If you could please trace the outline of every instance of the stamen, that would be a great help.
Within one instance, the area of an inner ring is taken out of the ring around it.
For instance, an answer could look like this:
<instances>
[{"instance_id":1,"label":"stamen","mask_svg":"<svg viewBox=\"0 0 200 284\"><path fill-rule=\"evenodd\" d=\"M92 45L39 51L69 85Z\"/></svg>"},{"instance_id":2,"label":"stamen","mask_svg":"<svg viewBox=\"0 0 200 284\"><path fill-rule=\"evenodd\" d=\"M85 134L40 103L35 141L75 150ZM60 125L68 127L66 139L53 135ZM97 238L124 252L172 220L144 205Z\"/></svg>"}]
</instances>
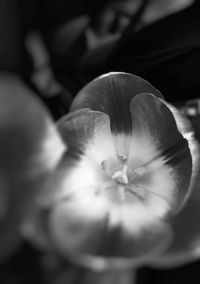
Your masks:
<instances>
[{"instance_id":1,"label":"stamen","mask_svg":"<svg viewBox=\"0 0 200 284\"><path fill-rule=\"evenodd\" d=\"M107 160L103 160L105 161L102 161L101 166L104 171L107 172L109 165L108 161Z\"/></svg>"},{"instance_id":2,"label":"stamen","mask_svg":"<svg viewBox=\"0 0 200 284\"><path fill-rule=\"evenodd\" d=\"M124 164L122 169L121 171L117 171L112 175L112 179L116 179L119 183L126 184L128 184L127 170L128 170L127 164Z\"/></svg>"},{"instance_id":3,"label":"stamen","mask_svg":"<svg viewBox=\"0 0 200 284\"><path fill-rule=\"evenodd\" d=\"M145 167L140 167L134 170L134 171L137 175L142 176L146 173L146 171Z\"/></svg>"},{"instance_id":4,"label":"stamen","mask_svg":"<svg viewBox=\"0 0 200 284\"><path fill-rule=\"evenodd\" d=\"M118 156L121 162L124 163L127 161L128 157L128 155L124 153L120 153Z\"/></svg>"}]
</instances>

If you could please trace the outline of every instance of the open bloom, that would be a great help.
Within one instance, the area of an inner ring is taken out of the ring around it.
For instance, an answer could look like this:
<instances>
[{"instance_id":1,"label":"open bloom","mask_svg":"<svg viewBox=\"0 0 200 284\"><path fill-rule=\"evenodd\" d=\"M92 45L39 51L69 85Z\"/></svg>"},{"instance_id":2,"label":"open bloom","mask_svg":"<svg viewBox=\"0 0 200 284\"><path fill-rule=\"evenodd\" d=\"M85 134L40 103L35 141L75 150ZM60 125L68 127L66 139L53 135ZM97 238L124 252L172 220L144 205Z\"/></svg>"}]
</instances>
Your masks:
<instances>
[{"instance_id":1,"label":"open bloom","mask_svg":"<svg viewBox=\"0 0 200 284\"><path fill-rule=\"evenodd\" d=\"M94 80L79 92L72 105L71 113L62 118L58 123L58 129L68 148L55 174L47 184L47 188L40 200L45 228L46 240L64 255L80 263L95 268L136 266L151 261L166 250L174 240L174 229L171 221L182 212L190 196L196 180L198 167L199 149L191 126L187 119L177 110L172 106L165 102L159 91L146 81L136 76L125 73L109 73Z\"/></svg>"}]
</instances>

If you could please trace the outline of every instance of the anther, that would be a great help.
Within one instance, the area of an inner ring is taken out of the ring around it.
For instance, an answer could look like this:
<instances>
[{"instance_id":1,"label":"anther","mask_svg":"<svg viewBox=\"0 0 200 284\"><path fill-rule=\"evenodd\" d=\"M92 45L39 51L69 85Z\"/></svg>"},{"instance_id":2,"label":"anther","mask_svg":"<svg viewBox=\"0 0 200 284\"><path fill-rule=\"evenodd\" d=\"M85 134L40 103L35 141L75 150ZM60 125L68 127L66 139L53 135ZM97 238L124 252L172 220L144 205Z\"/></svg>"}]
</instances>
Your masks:
<instances>
[{"instance_id":1,"label":"anther","mask_svg":"<svg viewBox=\"0 0 200 284\"><path fill-rule=\"evenodd\" d=\"M145 174L146 172L146 171L145 167L140 167L134 170L134 171L137 175L141 176Z\"/></svg>"}]
</instances>

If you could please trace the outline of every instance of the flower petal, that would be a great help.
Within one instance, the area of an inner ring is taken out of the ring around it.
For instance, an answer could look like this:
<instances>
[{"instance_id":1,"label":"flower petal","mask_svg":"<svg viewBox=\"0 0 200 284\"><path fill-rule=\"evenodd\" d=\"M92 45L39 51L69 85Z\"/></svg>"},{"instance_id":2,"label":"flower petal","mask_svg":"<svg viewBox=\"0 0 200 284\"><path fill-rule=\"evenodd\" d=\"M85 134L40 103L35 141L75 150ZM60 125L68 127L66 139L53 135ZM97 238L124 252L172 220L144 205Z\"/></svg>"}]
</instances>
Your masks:
<instances>
[{"instance_id":1,"label":"flower petal","mask_svg":"<svg viewBox=\"0 0 200 284\"><path fill-rule=\"evenodd\" d=\"M200 210L200 190L199 192L200 178L199 162L200 158L200 149L198 143L192 150L195 158L194 163L195 167L194 179L196 176L194 188L185 205L180 213L173 218L171 223L174 234L174 238L173 241L165 253L159 259L159 260L154 262L153 266L157 267L170 268L187 264L200 258L200 226L199 222Z\"/></svg>"},{"instance_id":2,"label":"flower petal","mask_svg":"<svg viewBox=\"0 0 200 284\"><path fill-rule=\"evenodd\" d=\"M108 203L103 199L99 199L99 197L92 197L92 198L69 201L64 201L57 204L51 214L49 224L53 242L55 246L61 253L65 257L70 259L74 262L91 268L100 270L103 269L136 267L153 259L159 254L168 246L172 236L170 228L165 223L159 222L153 222L150 227L144 226L140 233L135 234L134 226L136 225L132 222L132 226L133 231L128 230L119 226L111 226L109 213L110 207ZM137 222L136 218L133 219Z\"/></svg>"},{"instance_id":3,"label":"flower petal","mask_svg":"<svg viewBox=\"0 0 200 284\"><path fill-rule=\"evenodd\" d=\"M164 250L168 246L172 236L170 228L163 222L153 205L155 204L148 204L148 209L143 203L140 207L140 202L130 203L127 210L126 204L113 203L113 200L108 198L105 189L108 179L104 172L89 158L83 157L78 160L74 160L74 156L67 155L59 166L57 171L49 182L46 193L41 201L41 211L48 210L49 230L48 232L48 226L41 228L41 223L39 224L40 230L39 242L45 240L61 252L63 256L79 264L97 269L138 266L149 261ZM50 187L53 189L57 188L57 190L50 190ZM41 244L44 248L46 244ZM43 228L47 228L46 232Z\"/></svg>"},{"instance_id":4,"label":"flower petal","mask_svg":"<svg viewBox=\"0 0 200 284\"><path fill-rule=\"evenodd\" d=\"M106 160L116 160L116 153L112 139L110 128L110 121L108 116L104 113L97 111L92 111L89 109L80 109L82 110L75 111L67 115L58 122L58 129L66 142L69 148L69 152L80 158L82 156L87 156L101 166L101 163Z\"/></svg>"},{"instance_id":5,"label":"flower petal","mask_svg":"<svg viewBox=\"0 0 200 284\"><path fill-rule=\"evenodd\" d=\"M191 126L183 129L179 127L180 122L177 116L175 117L172 111L164 101L150 94L140 94L132 99L130 109L131 107L132 123L132 135L133 137L131 142L128 165L133 171L139 167L145 167L147 174L153 178L150 190L157 194L161 195L168 200L172 211L178 212L183 205L190 189L190 184L192 180L193 163L190 148L190 141L194 134Z\"/></svg>"},{"instance_id":6,"label":"flower petal","mask_svg":"<svg viewBox=\"0 0 200 284\"><path fill-rule=\"evenodd\" d=\"M15 240L19 235L20 225L27 215L35 201L37 194L41 189L44 181L56 166L65 148L65 147L46 109L29 89L24 86L22 82L18 80L15 76L1 74L0 83L0 164L1 185L6 188L1 189L1 194L7 195L2 197L5 201L3 211L1 207L0 226L0 260L4 260L12 251Z\"/></svg>"},{"instance_id":7,"label":"flower petal","mask_svg":"<svg viewBox=\"0 0 200 284\"><path fill-rule=\"evenodd\" d=\"M130 111L129 113L131 99L139 93L152 93L156 96L162 98L160 92L149 83L143 79L137 76L131 74L119 72L110 72L112 73L105 74L92 81L87 85L78 93L73 102L71 107L71 111L83 108L90 108L90 109L103 112L109 115L111 122L111 129L114 134L119 132L126 133L130 133L132 129Z\"/></svg>"},{"instance_id":8,"label":"flower petal","mask_svg":"<svg viewBox=\"0 0 200 284\"><path fill-rule=\"evenodd\" d=\"M64 201L70 202L75 199L82 199L89 198L89 196L93 196L98 195L102 188L102 185L106 182L108 178L105 173L94 161L87 157L83 156L79 159L75 159L74 154L68 151L63 157L55 172L53 172L50 178L46 181L42 191L38 196L37 210L30 220L28 220L23 229L25 235L31 242L40 247L44 249L51 247L51 242L50 237L46 229L45 223L47 223L49 213L54 205L61 203Z\"/></svg>"}]
</instances>

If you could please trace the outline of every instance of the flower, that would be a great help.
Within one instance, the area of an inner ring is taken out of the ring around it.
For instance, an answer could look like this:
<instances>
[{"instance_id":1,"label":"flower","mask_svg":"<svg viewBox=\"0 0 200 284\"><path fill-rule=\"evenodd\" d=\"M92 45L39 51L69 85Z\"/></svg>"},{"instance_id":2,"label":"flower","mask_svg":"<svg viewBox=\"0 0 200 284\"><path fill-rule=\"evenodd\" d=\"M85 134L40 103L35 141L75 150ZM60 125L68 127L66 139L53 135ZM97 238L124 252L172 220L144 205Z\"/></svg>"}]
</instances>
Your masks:
<instances>
[{"instance_id":1,"label":"flower","mask_svg":"<svg viewBox=\"0 0 200 284\"><path fill-rule=\"evenodd\" d=\"M184 212L196 183L199 161L199 146L190 123L177 109L165 101L159 91L146 81L134 75L119 72L106 74L94 80L84 87L77 95L72 105L70 113L58 121L58 129L67 146L67 150L55 172L49 180L40 198L40 222L35 225L34 237L40 245L47 243L52 246L64 256L84 265L97 269L126 267L137 266L146 263L152 263L168 249L175 239L176 227L176 218ZM40 225L45 223L45 231Z\"/></svg>"},{"instance_id":2,"label":"flower","mask_svg":"<svg viewBox=\"0 0 200 284\"><path fill-rule=\"evenodd\" d=\"M63 143L51 118L46 109L35 96L16 76L1 72L0 77L0 171L0 262L8 260L19 246L21 239L21 226L29 213L34 207L37 194L42 188L45 181L57 165L66 146Z\"/></svg>"}]
</instances>

